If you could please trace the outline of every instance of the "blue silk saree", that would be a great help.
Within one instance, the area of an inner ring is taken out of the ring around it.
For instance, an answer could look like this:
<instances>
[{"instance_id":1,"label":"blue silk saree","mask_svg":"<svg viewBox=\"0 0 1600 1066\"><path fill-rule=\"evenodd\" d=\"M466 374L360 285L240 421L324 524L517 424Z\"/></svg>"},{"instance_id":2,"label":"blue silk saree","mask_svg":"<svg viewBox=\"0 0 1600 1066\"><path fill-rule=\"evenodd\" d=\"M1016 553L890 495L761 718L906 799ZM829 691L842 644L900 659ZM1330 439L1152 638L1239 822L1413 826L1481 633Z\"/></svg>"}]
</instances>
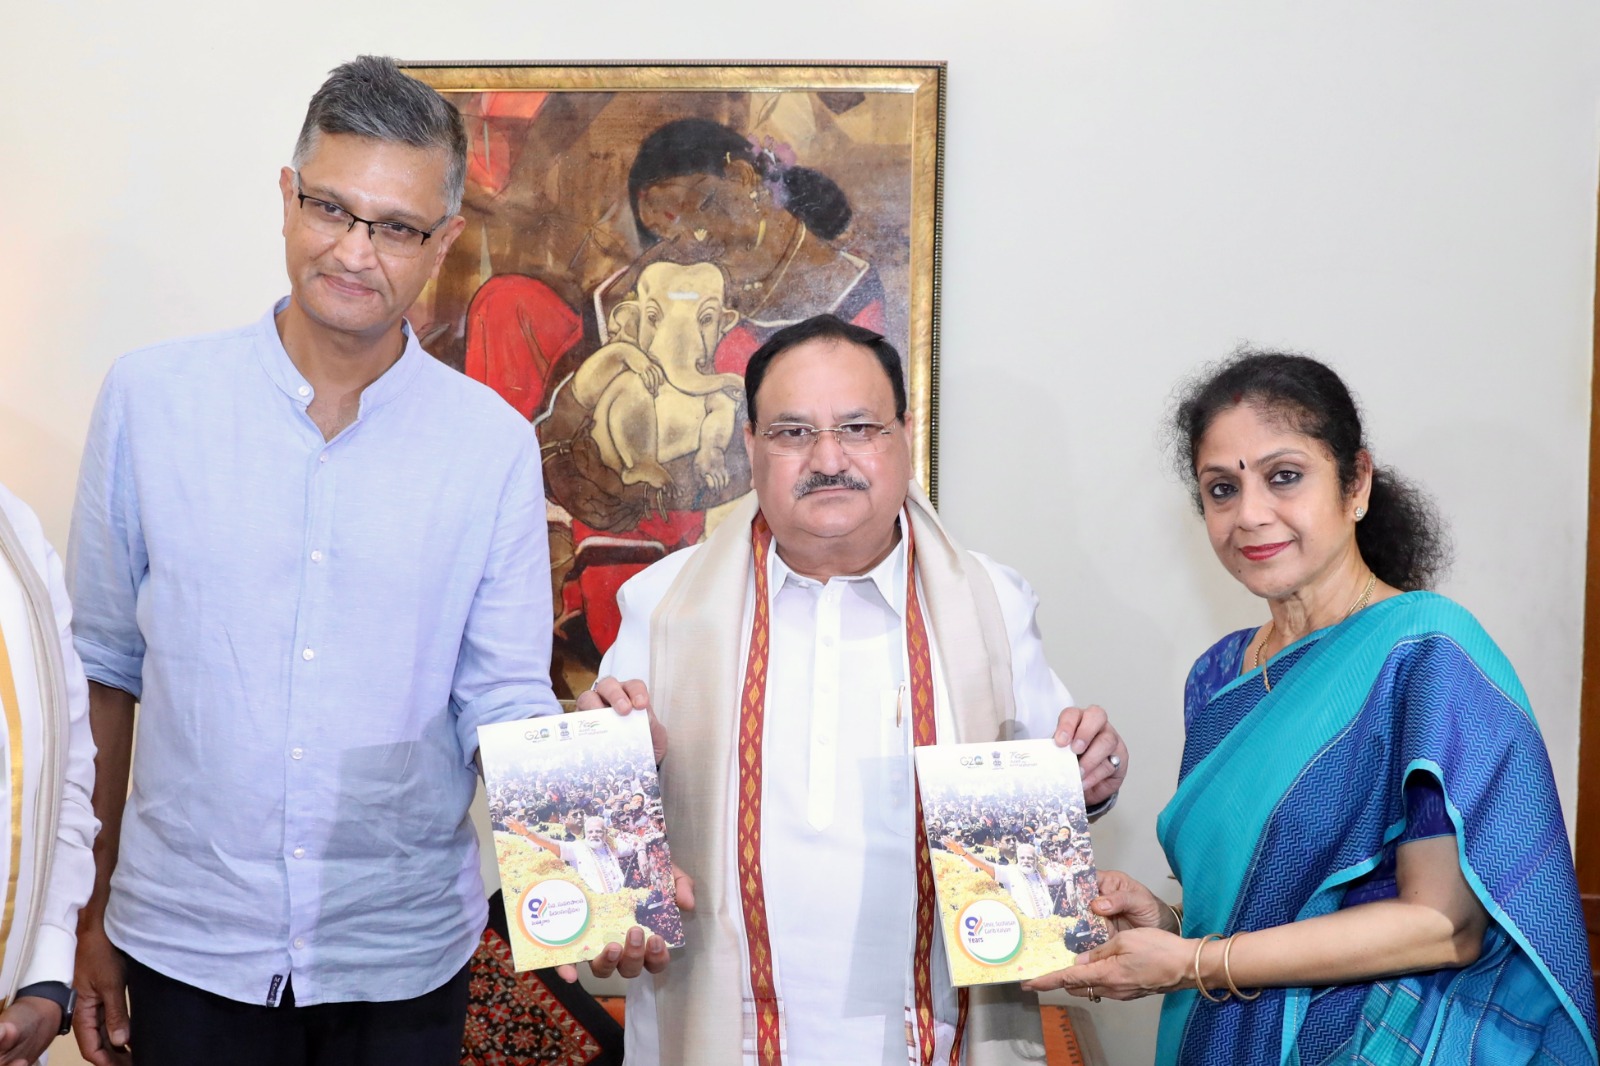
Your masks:
<instances>
[{"instance_id":1,"label":"blue silk saree","mask_svg":"<svg viewBox=\"0 0 1600 1066\"><path fill-rule=\"evenodd\" d=\"M1186 933L1243 933L1329 913L1340 907L1348 890L1388 862L1407 827L1406 781L1430 775L1443 793L1463 872L1492 919L1480 957L1472 966L1328 988L1267 989L1257 1002L1212 1004L1192 990L1168 994L1163 1005L1157 1060L1161 1066L1387 1064L1596 1066L1595 1000L1571 854L1545 747L1513 668L1469 613L1432 593L1409 593L1386 600L1290 646L1269 662L1272 691L1254 670L1219 687L1189 725L1177 793L1157 821L1161 842L1184 891Z\"/></svg>"}]
</instances>

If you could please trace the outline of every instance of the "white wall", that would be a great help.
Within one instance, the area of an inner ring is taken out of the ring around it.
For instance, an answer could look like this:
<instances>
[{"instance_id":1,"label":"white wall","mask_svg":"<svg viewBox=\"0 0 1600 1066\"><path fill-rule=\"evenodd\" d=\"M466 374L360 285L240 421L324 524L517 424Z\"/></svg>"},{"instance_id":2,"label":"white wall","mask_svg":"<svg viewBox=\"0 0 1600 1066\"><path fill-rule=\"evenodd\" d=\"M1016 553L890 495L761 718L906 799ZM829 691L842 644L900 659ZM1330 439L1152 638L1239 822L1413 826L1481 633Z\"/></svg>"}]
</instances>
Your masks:
<instances>
[{"instance_id":1,"label":"white wall","mask_svg":"<svg viewBox=\"0 0 1600 1066\"><path fill-rule=\"evenodd\" d=\"M1242 341L1294 346L1332 359L1364 397L1378 454L1431 488L1453 523L1460 561L1445 590L1473 608L1517 663L1545 727L1569 818L1575 798L1600 53L1600 11L1583 1L1425 3L962 3L928 0L763 5L704 0L688 8L623 2L427 4L413 0L199 4L162 0L131 4L7 1L0 81L0 324L0 477L36 504L52 534L64 539L80 443L97 384L114 354L144 342L253 320L284 287L275 185L308 98L328 68L362 50L413 58L909 58L950 60L943 327L942 507L959 535L1028 573L1043 598L1043 624L1057 667L1079 697L1111 706L1134 751L1132 785L1096 837L1102 860L1159 882L1166 872L1152 830L1178 765L1180 685L1190 660L1222 632L1263 619L1263 609L1219 570L1159 448L1159 422L1173 381ZM1104 1005L1097 1011L1117 1064L1149 1061L1153 1010Z\"/></svg>"}]
</instances>

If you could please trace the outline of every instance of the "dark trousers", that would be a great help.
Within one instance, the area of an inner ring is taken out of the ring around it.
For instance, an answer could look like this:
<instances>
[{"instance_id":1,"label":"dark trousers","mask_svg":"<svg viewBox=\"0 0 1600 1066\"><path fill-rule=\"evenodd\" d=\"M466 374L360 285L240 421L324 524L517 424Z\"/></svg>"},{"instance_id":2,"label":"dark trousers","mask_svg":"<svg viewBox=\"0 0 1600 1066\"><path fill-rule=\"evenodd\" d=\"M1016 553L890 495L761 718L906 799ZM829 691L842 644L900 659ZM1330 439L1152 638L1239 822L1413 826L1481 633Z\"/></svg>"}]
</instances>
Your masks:
<instances>
[{"instance_id":1,"label":"dark trousers","mask_svg":"<svg viewBox=\"0 0 1600 1066\"><path fill-rule=\"evenodd\" d=\"M389 1002L350 1002L295 1006L291 981L278 1008L237 1002L177 981L126 957L131 1021L130 1043L138 1066L199 1066L226 1063L230 1066L459 1066L467 1004L470 963L441 987L413 999Z\"/></svg>"}]
</instances>

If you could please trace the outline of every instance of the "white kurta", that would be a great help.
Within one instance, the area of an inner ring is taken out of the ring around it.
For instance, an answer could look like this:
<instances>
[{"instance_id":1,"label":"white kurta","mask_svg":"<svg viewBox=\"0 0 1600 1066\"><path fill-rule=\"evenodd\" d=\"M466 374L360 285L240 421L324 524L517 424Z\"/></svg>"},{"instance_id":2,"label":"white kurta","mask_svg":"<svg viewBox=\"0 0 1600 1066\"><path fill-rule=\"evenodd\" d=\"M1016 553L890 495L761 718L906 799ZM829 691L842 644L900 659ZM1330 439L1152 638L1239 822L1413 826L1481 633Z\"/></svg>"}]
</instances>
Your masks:
<instances>
[{"instance_id":1,"label":"white kurta","mask_svg":"<svg viewBox=\"0 0 1600 1066\"><path fill-rule=\"evenodd\" d=\"M560 856L565 863L576 870L589 888L596 893L612 893L622 888L624 879L619 860L619 853L606 846L596 847L584 840L560 843ZM633 854L633 848L620 853L623 858Z\"/></svg>"},{"instance_id":2,"label":"white kurta","mask_svg":"<svg viewBox=\"0 0 1600 1066\"><path fill-rule=\"evenodd\" d=\"M1062 883L1062 876L1057 872L1048 871L1042 875L1036 871L1025 871L1019 866L996 866L995 878L1006 890L1025 916L1036 919L1050 916L1052 910L1051 887Z\"/></svg>"},{"instance_id":3,"label":"white kurta","mask_svg":"<svg viewBox=\"0 0 1600 1066\"><path fill-rule=\"evenodd\" d=\"M24 986L41 981L72 982L75 955L77 914L93 888L94 870L92 843L98 827L91 805L95 751L89 727L87 683L70 634L71 611L59 558L45 539L41 525L31 510L5 488L0 486L0 506L16 532L29 561L41 576L50 595L55 637L60 644L68 701L67 759L53 862L37 907L38 930L30 959L24 964L18 984ZM11 664L22 719L39 721L41 688L35 669L35 651L23 587L10 567L0 561L0 628ZM0 803L10 808L8 776L0 772ZM11 872L5 868L10 848L0 848L0 884ZM19 942L27 915L17 914L12 939ZM6 747L6 733L0 728L0 752Z\"/></svg>"},{"instance_id":4,"label":"white kurta","mask_svg":"<svg viewBox=\"0 0 1600 1066\"><path fill-rule=\"evenodd\" d=\"M870 574L819 583L791 572L774 551L769 556L772 636L764 749L763 872L776 978L784 1004L787 1038L785 1061L800 1066L907 1062L905 1000L913 937L915 816L909 699L904 690L905 541ZM995 586L1010 640L1019 737L1048 737L1071 697L1047 664L1035 619L1037 598L1020 575L979 555ZM648 678L650 616L694 549L656 563L620 589L621 629L600 670L602 676ZM675 979L670 966L666 974L629 983L627 1066L652 1066L659 1061L654 984ZM942 957L934 955L939 1044L947 1057L957 1004ZM728 868L734 870L735 812L731 809L726 834ZM670 732L671 715L711 709L657 708ZM737 707L719 708L731 733L737 730ZM735 878L729 878L730 911L740 913ZM746 632L752 615L753 579L744 606ZM669 751L668 758L694 758L694 753Z\"/></svg>"}]
</instances>

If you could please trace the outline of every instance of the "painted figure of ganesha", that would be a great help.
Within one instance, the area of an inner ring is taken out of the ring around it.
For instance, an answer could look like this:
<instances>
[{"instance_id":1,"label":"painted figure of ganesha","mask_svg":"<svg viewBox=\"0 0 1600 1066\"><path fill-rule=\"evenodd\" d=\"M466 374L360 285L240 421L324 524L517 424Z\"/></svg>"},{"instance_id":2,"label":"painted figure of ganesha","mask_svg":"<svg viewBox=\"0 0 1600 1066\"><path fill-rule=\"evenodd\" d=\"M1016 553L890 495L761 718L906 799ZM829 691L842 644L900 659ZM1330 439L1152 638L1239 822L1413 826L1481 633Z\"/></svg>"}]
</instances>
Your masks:
<instances>
[{"instance_id":1,"label":"painted figure of ganesha","mask_svg":"<svg viewBox=\"0 0 1600 1066\"><path fill-rule=\"evenodd\" d=\"M716 346L739 319L738 312L725 306L725 273L717 264L656 262L641 271L634 296L615 305L608 319L613 340L587 358L571 379L571 397L591 418L588 433L603 463L627 485L645 484L675 499L692 489L719 492L731 483L725 454L734 433L743 384L739 374L713 372ZM667 464L692 455L693 485L679 486Z\"/></svg>"},{"instance_id":2,"label":"painted figure of ganesha","mask_svg":"<svg viewBox=\"0 0 1600 1066\"><path fill-rule=\"evenodd\" d=\"M748 464L740 447L735 468L729 457L743 396L741 375L714 371L715 348L738 319L738 312L724 305L725 274L717 264L658 261L641 270L632 293L613 307L608 317L609 339L554 388L546 417L536 420L544 446L547 493L568 512L594 530L619 532L634 529L645 516L716 507L748 489Z\"/></svg>"}]
</instances>

